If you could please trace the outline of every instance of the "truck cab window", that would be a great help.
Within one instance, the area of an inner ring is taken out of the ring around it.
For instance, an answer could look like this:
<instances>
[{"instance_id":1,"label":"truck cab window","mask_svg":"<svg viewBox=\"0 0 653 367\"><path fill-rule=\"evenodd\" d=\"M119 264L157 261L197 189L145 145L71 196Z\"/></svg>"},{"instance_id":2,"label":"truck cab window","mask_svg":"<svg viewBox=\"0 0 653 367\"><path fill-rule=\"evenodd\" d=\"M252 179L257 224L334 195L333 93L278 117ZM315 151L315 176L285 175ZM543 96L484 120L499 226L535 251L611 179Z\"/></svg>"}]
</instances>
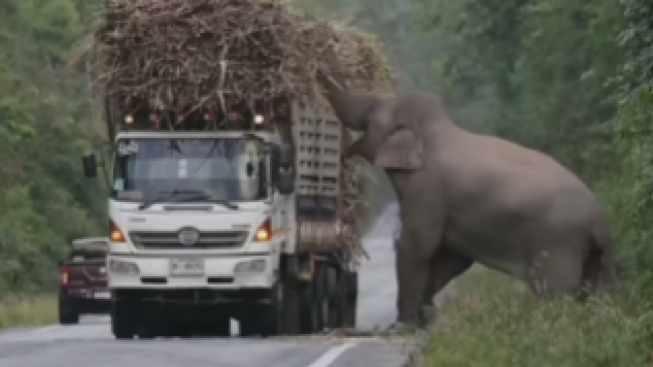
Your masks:
<instances>
[{"instance_id":1,"label":"truck cab window","mask_svg":"<svg viewBox=\"0 0 653 367\"><path fill-rule=\"evenodd\" d=\"M264 200L267 193L255 189L262 185L267 187L267 173L259 175L258 154L252 154L252 142L244 139L228 138L178 139L148 139L144 138L118 142L129 149L117 149L114 167L113 188L114 199L128 201L139 201L145 196L173 190L187 191L198 190L211 193L214 198L232 201ZM255 172L250 178L245 172L247 162L254 162ZM253 186L255 191L247 189Z\"/></svg>"}]
</instances>

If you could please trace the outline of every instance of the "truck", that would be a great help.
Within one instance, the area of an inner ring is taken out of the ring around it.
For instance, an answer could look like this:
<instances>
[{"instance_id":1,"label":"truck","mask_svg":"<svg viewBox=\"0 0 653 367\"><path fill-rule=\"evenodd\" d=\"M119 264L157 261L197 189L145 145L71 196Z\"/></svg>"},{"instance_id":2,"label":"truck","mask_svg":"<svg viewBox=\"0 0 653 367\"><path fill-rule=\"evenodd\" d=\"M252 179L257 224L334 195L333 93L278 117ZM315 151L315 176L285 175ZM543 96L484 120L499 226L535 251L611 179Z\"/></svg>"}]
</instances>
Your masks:
<instances>
[{"instance_id":1,"label":"truck","mask_svg":"<svg viewBox=\"0 0 653 367\"><path fill-rule=\"evenodd\" d=\"M70 325L79 323L81 314L106 314L110 312L111 306L110 294L107 288L106 269L106 259L109 239L102 237L93 237L73 240L71 248L65 260L59 262L60 281L58 311L60 325Z\"/></svg>"},{"instance_id":2,"label":"truck","mask_svg":"<svg viewBox=\"0 0 653 367\"><path fill-rule=\"evenodd\" d=\"M82 159L84 175L89 178L98 177L101 168L108 182L109 244L107 260L107 281L111 296L111 324L113 335L118 339L203 336L208 337L231 337L231 319L238 321L240 337L312 334L328 329L355 327L358 284L357 255L351 250L358 238L355 227L347 218L346 191L351 179L343 152L351 132L342 127L328 105L317 99L280 97L240 104L227 110L222 106L211 106L180 113L107 96L103 102L110 149L85 155Z\"/></svg>"}]
</instances>

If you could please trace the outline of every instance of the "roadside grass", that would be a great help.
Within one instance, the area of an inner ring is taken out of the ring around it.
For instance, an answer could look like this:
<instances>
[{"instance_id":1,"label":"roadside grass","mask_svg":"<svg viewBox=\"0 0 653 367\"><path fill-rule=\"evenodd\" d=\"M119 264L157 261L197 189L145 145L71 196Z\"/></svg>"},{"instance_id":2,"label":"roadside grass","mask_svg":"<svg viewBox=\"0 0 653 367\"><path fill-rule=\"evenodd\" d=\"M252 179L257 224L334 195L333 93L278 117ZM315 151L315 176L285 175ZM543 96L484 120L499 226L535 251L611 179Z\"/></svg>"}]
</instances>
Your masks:
<instances>
[{"instance_id":1,"label":"roadside grass","mask_svg":"<svg viewBox=\"0 0 653 367\"><path fill-rule=\"evenodd\" d=\"M0 301L0 329L4 329L16 327L23 327L49 325L54 324L58 322L57 311L57 297L54 295L12 295L3 297Z\"/></svg>"},{"instance_id":2,"label":"roadside grass","mask_svg":"<svg viewBox=\"0 0 653 367\"><path fill-rule=\"evenodd\" d=\"M425 348L424 365L436 367L634 367L653 366L652 354L653 338L653 316L629 297L623 296L591 300L585 307L569 299L546 302L539 302L520 284L504 276L482 268L474 268L457 282L456 295L448 299L435 322Z\"/></svg>"}]
</instances>

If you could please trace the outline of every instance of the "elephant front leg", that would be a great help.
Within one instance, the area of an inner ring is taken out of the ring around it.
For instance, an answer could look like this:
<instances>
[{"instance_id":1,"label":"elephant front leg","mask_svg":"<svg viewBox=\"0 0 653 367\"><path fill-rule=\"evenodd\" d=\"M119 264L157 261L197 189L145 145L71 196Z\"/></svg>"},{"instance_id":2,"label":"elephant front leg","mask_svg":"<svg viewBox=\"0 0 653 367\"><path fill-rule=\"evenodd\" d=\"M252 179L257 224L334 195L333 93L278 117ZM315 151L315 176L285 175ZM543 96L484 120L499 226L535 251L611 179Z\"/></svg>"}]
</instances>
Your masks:
<instances>
[{"instance_id":1,"label":"elephant front leg","mask_svg":"<svg viewBox=\"0 0 653 367\"><path fill-rule=\"evenodd\" d=\"M396 265L398 289L398 298L397 302L398 314L397 322L416 327L420 326L421 311L423 300L424 290L427 288L430 271L430 257L424 257L406 246L399 246L396 253Z\"/></svg>"},{"instance_id":2,"label":"elephant front leg","mask_svg":"<svg viewBox=\"0 0 653 367\"><path fill-rule=\"evenodd\" d=\"M440 196L436 190L430 195L423 195L416 190L423 188L419 185L414 187L416 195L411 191L409 195L405 192L398 189L397 194L400 201L402 227L399 241L396 247L396 270L398 291L397 306L397 322L415 327L419 327L424 292L427 288L430 274L430 265L435 255L440 251L444 226L444 209ZM402 181L395 175L392 183L397 186L410 181ZM404 180L410 180L413 176L404 176Z\"/></svg>"}]
</instances>

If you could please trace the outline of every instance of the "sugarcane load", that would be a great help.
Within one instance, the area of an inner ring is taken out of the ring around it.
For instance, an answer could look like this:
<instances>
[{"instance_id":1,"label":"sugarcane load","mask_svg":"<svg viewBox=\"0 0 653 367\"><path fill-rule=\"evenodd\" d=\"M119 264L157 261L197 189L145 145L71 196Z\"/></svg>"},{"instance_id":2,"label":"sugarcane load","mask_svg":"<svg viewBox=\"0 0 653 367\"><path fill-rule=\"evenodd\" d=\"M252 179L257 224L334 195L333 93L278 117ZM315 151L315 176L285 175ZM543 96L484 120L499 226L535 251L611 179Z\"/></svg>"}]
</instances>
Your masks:
<instances>
[{"instance_id":1,"label":"sugarcane load","mask_svg":"<svg viewBox=\"0 0 653 367\"><path fill-rule=\"evenodd\" d=\"M107 0L98 25L76 53L74 64L91 76L104 115L112 150L105 164L111 188L109 202L110 234L107 273L113 301L112 328L116 338L195 335L229 336L231 317L239 321L241 336L315 333L324 328L355 327L358 259L363 255L359 221L364 212L362 167L345 159L343 149L349 142L351 132L343 128L323 99L321 77L332 75L354 87L380 91L389 87L390 70L375 38L348 26L307 18L279 1L238 0ZM93 153L83 158L85 176L97 177L98 158Z\"/></svg>"}]
</instances>

